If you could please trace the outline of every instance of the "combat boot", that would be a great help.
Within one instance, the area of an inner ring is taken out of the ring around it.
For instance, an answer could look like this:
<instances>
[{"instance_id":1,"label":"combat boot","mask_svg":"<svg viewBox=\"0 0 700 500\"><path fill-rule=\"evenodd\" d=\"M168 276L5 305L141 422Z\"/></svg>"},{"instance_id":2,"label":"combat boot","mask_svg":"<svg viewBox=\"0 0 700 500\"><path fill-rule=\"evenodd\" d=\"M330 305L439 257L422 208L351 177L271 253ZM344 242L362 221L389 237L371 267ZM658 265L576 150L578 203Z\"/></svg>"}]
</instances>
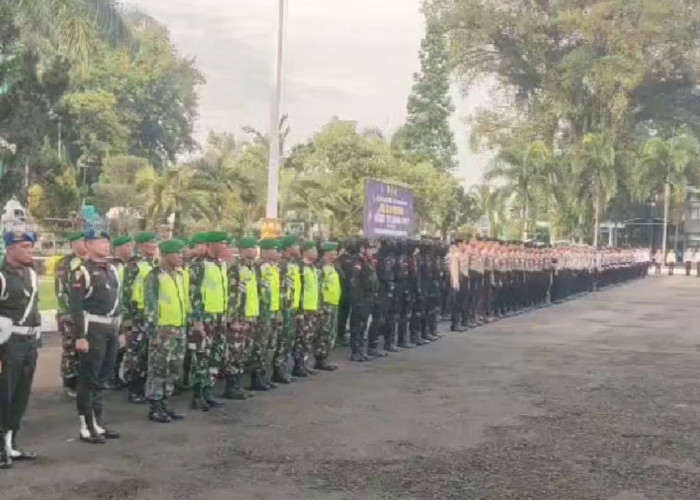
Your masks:
<instances>
[{"instance_id":1,"label":"combat boot","mask_svg":"<svg viewBox=\"0 0 700 500\"><path fill-rule=\"evenodd\" d=\"M299 360L299 361L295 360L294 368L293 368L292 372L292 376L302 378L307 377L310 375L304 367L303 365L304 365L303 361Z\"/></svg>"},{"instance_id":2,"label":"combat boot","mask_svg":"<svg viewBox=\"0 0 700 500\"><path fill-rule=\"evenodd\" d=\"M128 401L133 404L146 404L147 402L143 395L133 391L130 391L128 397Z\"/></svg>"},{"instance_id":3,"label":"combat boot","mask_svg":"<svg viewBox=\"0 0 700 500\"><path fill-rule=\"evenodd\" d=\"M461 333L466 331L466 328L462 326L455 323L452 323L451 326L450 331L454 332Z\"/></svg>"},{"instance_id":4,"label":"combat boot","mask_svg":"<svg viewBox=\"0 0 700 500\"><path fill-rule=\"evenodd\" d=\"M224 403L214 398L211 394L211 390L209 389L204 389L202 392L202 397L208 405L210 408L214 408L223 406L225 404Z\"/></svg>"},{"instance_id":5,"label":"combat boot","mask_svg":"<svg viewBox=\"0 0 700 500\"><path fill-rule=\"evenodd\" d=\"M87 415L79 415L80 425L79 437L81 441L90 444L102 444L106 443L105 437L96 431L94 424L92 414Z\"/></svg>"},{"instance_id":6,"label":"combat boot","mask_svg":"<svg viewBox=\"0 0 700 500\"><path fill-rule=\"evenodd\" d=\"M363 362L368 361L368 358L361 353L352 353L350 359L350 361L357 362Z\"/></svg>"},{"instance_id":7,"label":"combat boot","mask_svg":"<svg viewBox=\"0 0 700 500\"><path fill-rule=\"evenodd\" d=\"M102 435L105 439L120 439L120 433L115 430L107 428L103 423L102 412L93 412L93 418L94 426L98 433Z\"/></svg>"},{"instance_id":8,"label":"combat boot","mask_svg":"<svg viewBox=\"0 0 700 500\"><path fill-rule=\"evenodd\" d=\"M316 370L329 371L333 371L337 370L338 366L334 364L328 362L327 358L323 357L317 357L316 362L314 367Z\"/></svg>"},{"instance_id":9,"label":"combat boot","mask_svg":"<svg viewBox=\"0 0 700 500\"><path fill-rule=\"evenodd\" d=\"M167 400L163 400L161 403L161 407L164 413L168 416L173 420L182 420L186 417L183 414L179 413L167 404Z\"/></svg>"},{"instance_id":10,"label":"combat boot","mask_svg":"<svg viewBox=\"0 0 700 500\"><path fill-rule=\"evenodd\" d=\"M151 421L159 423L170 423L172 420L169 415L166 414L160 401L150 401L150 409L148 417Z\"/></svg>"},{"instance_id":11,"label":"combat boot","mask_svg":"<svg viewBox=\"0 0 700 500\"><path fill-rule=\"evenodd\" d=\"M272 381L277 383L284 384L288 384L292 382L291 378L287 375L283 367L274 367L273 372Z\"/></svg>"},{"instance_id":12,"label":"combat boot","mask_svg":"<svg viewBox=\"0 0 700 500\"><path fill-rule=\"evenodd\" d=\"M210 411L210 407L207 403L202 396L201 388L194 388L193 393L193 397L191 403L191 408L194 410L198 410L206 412Z\"/></svg>"},{"instance_id":13,"label":"combat boot","mask_svg":"<svg viewBox=\"0 0 700 500\"><path fill-rule=\"evenodd\" d=\"M242 389L239 383L238 375L231 375L226 378L224 391L222 395L223 398L233 400L244 400L248 399L246 392Z\"/></svg>"},{"instance_id":14,"label":"combat boot","mask_svg":"<svg viewBox=\"0 0 700 500\"><path fill-rule=\"evenodd\" d=\"M32 461L37 459L37 455L35 453L21 449L17 446L17 435L18 431L9 431L9 446L10 458L14 461ZM8 448L7 443L6 444L6 448Z\"/></svg>"},{"instance_id":15,"label":"combat boot","mask_svg":"<svg viewBox=\"0 0 700 500\"><path fill-rule=\"evenodd\" d=\"M380 358L387 357L388 353L384 351L377 348L369 348L367 352L367 356L371 358L371 357Z\"/></svg>"},{"instance_id":16,"label":"combat boot","mask_svg":"<svg viewBox=\"0 0 700 500\"><path fill-rule=\"evenodd\" d=\"M4 432L0 434L0 451L0 469L9 469L13 467L13 462L10 451L7 446L4 438L5 434Z\"/></svg>"},{"instance_id":17,"label":"combat boot","mask_svg":"<svg viewBox=\"0 0 700 500\"><path fill-rule=\"evenodd\" d=\"M277 388L278 388L278 384L272 381L268 371L266 370L262 370L261 373L261 378L263 382L269 389L273 390Z\"/></svg>"},{"instance_id":18,"label":"combat boot","mask_svg":"<svg viewBox=\"0 0 700 500\"><path fill-rule=\"evenodd\" d=\"M260 370L254 370L251 375L251 384L248 390L255 391L268 391L271 389L263 382Z\"/></svg>"}]
</instances>

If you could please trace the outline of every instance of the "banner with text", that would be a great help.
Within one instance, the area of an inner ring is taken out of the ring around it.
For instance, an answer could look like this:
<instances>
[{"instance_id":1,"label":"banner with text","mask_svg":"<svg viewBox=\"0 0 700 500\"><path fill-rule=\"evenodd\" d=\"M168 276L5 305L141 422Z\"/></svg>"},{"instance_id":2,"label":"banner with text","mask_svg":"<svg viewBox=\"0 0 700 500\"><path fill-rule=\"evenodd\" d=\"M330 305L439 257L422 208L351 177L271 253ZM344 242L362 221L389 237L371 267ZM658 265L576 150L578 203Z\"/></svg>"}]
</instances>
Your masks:
<instances>
[{"instance_id":1,"label":"banner with text","mask_svg":"<svg viewBox=\"0 0 700 500\"><path fill-rule=\"evenodd\" d=\"M414 225L414 195L412 191L406 188L373 180L367 180L365 186L364 236L368 238L391 237L404 238L412 236Z\"/></svg>"}]
</instances>

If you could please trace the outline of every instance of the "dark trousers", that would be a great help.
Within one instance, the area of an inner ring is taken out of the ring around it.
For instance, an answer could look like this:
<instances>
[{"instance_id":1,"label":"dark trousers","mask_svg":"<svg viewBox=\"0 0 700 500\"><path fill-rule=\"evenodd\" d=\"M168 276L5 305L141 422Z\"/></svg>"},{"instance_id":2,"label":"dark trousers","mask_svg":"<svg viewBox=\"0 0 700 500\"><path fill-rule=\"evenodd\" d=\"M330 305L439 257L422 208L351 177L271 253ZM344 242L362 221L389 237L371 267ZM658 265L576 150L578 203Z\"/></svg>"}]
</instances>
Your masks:
<instances>
[{"instance_id":1,"label":"dark trousers","mask_svg":"<svg viewBox=\"0 0 700 500\"><path fill-rule=\"evenodd\" d=\"M86 338L89 344L89 352L79 354L79 372L77 388L77 414L87 416L93 411L99 416L102 412L102 392L105 385L112 375L118 349L118 333L116 327L109 325L95 324L93 323L89 325Z\"/></svg>"},{"instance_id":2,"label":"dark trousers","mask_svg":"<svg viewBox=\"0 0 700 500\"><path fill-rule=\"evenodd\" d=\"M383 333L385 327L386 313L386 304L382 301L375 301L372 307L371 320L368 333L368 349L376 349L378 346L379 338Z\"/></svg>"},{"instance_id":3,"label":"dark trousers","mask_svg":"<svg viewBox=\"0 0 700 500\"><path fill-rule=\"evenodd\" d=\"M28 403L37 362L37 342L33 335L26 336L13 334L6 343L0 346L0 359L2 366L0 373L0 430L4 432L19 430L21 420L26 410Z\"/></svg>"},{"instance_id":4,"label":"dark trousers","mask_svg":"<svg viewBox=\"0 0 700 500\"><path fill-rule=\"evenodd\" d=\"M343 297L339 306L338 313L338 339L342 341L346 336L347 325L350 314L352 307L352 303L349 298L350 290L343 290Z\"/></svg>"},{"instance_id":5,"label":"dark trousers","mask_svg":"<svg viewBox=\"0 0 700 500\"><path fill-rule=\"evenodd\" d=\"M367 304L355 304L352 308L350 314L350 339L351 349L353 354L359 354L363 352L365 335L369 320L371 309L371 305Z\"/></svg>"},{"instance_id":6,"label":"dark trousers","mask_svg":"<svg viewBox=\"0 0 700 500\"><path fill-rule=\"evenodd\" d=\"M691 272L692 263L690 262L685 262L685 268L686 276L690 276Z\"/></svg>"},{"instance_id":7,"label":"dark trousers","mask_svg":"<svg viewBox=\"0 0 700 500\"><path fill-rule=\"evenodd\" d=\"M669 263L667 264L668 268L668 273L670 276L674 274L675 264L676 263Z\"/></svg>"}]
</instances>

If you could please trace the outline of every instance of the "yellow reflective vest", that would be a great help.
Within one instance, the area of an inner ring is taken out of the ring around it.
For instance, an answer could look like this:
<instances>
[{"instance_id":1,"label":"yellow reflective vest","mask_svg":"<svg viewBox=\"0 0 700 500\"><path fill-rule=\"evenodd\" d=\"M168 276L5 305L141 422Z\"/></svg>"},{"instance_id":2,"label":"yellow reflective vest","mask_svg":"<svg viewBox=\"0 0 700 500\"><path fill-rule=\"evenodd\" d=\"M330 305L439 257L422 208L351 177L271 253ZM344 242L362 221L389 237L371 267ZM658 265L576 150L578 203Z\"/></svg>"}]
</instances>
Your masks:
<instances>
[{"instance_id":1,"label":"yellow reflective vest","mask_svg":"<svg viewBox=\"0 0 700 500\"><path fill-rule=\"evenodd\" d=\"M173 272L160 271L158 277L159 281L158 298L158 326L166 326L181 327L186 326L188 314L191 310L189 296L189 272L182 270L178 270Z\"/></svg>"},{"instance_id":2,"label":"yellow reflective vest","mask_svg":"<svg viewBox=\"0 0 700 500\"><path fill-rule=\"evenodd\" d=\"M243 307L243 313L246 318L255 318L259 317L260 311L257 274L254 266L240 265L239 270L239 286L240 290L239 297L239 310Z\"/></svg>"},{"instance_id":3,"label":"yellow reflective vest","mask_svg":"<svg viewBox=\"0 0 700 500\"><path fill-rule=\"evenodd\" d=\"M211 314L223 314L227 311L228 305L228 277L227 266L225 262L219 262L211 260L204 260L204 271L202 283L202 297L204 308L204 312Z\"/></svg>"},{"instance_id":4,"label":"yellow reflective vest","mask_svg":"<svg viewBox=\"0 0 700 500\"><path fill-rule=\"evenodd\" d=\"M341 291L340 278L338 273L334 266L330 265L323 265L323 278L322 295L323 303L335 306L339 305L341 297Z\"/></svg>"},{"instance_id":5,"label":"yellow reflective vest","mask_svg":"<svg viewBox=\"0 0 700 500\"><path fill-rule=\"evenodd\" d=\"M319 289L318 270L312 265L304 264L303 271L303 290L302 305L304 311L313 312L317 311L319 308L320 297L319 296Z\"/></svg>"},{"instance_id":6,"label":"yellow reflective vest","mask_svg":"<svg viewBox=\"0 0 700 500\"><path fill-rule=\"evenodd\" d=\"M140 311L144 311L145 305L145 279L152 270L153 266L149 261L141 260L137 263L138 271L132 287L132 295L131 300L135 303L138 310Z\"/></svg>"},{"instance_id":7,"label":"yellow reflective vest","mask_svg":"<svg viewBox=\"0 0 700 500\"><path fill-rule=\"evenodd\" d=\"M302 280L300 266L295 262L289 262L287 265L285 277L285 285L286 293L285 300L286 304L291 304L291 308L298 311L301 305Z\"/></svg>"},{"instance_id":8,"label":"yellow reflective vest","mask_svg":"<svg viewBox=\"0 0 700 500\"><path fill-rule=\"evenodd\" d=\"M281 308L280 272L279 268L275 264L269 263L263 263L261 267L261 276L267 290L269 302L269 310L273 312L278 312Z\"/></svg>"}]
</instances>

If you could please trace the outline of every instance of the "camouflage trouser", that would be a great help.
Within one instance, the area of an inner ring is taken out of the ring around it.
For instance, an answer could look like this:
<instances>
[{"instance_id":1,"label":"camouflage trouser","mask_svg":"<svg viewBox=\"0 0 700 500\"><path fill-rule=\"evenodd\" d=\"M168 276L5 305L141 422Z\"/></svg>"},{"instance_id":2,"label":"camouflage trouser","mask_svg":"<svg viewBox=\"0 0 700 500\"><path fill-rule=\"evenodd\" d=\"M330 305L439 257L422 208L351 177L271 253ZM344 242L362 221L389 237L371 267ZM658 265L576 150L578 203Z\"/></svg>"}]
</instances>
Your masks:
<instances>
[{"instance_id":1,"label":"camouflage trouser","mask_svg":"<svg viewBox=\"0 0 700 500\"><path fill-rule=\"evenodd\" d=\"M278 342L283 329L283 315L281 311L274 312L268 320L269 322L270 329L264 355L264 369L267 370L273 365L276 354Z\"/></svg>"},{"instance_id":2,"label":"camouflage trouser","mask_svg":"<svg viewBox=\"0 0 700 500\"><path fill-rule=\"evenodd\" d=\"M132 328L128 331L124 331L126 338L126 346L123 360L124 380L131 386L135 388L145 383L148 367L148 335L140 322L134 322Z\"/></svg>"},{"instance_id":3,"label":"camouflage trouser","mask_svg":"<svg viewBox=\"0 0 700 500\"><path fill-rule=\"evenodd\" d=\"M318 327L319 312L309 312L305 311L298 327L295 339L294 351L293 355L296 362L301 361L306 361L310 349Z\"/></svg>"},{"instance_id":4,"label":"camouflage trouser","mask_svg":"<svg viewBox=\"0 0 700 500\"><path fill-rule=\"evenodd\" d=\"M273 367L279 368L285 366L294 344L298 325L297 319L298 311L295 309L285 309L282 313L282 327L279 332L278 338L273 360Z\"/></svg>"},{"instance_id":5,"label":"camouflage trouser","mask_svg":"<svg viewBox=\"0 0 700 500\"><path fill-rule=\"evenodd\" d=\"M145 396L152 401L159 401L166 399L172 395L175 385L181 377L185 352L185 329L176 327L156 327L155 331L149 336L148 349L148 362L147 379L145 389Z\"/></svg>"},{"instance_id":6,"label":"camouflage trouser","mask_svg":"<svg viewBox=\"0 0 700 500\"><path fill-rule=\"evenodd\" d=\"M227 350L223 366L223 372L224 376L236 375L244 373L246 363L250 357L250 352L252 348L255 335L260 322L256 319L252 320L245 320L228 323L226 328Z\"/></svg>"},{"instance_id":7,"label":"camouflage trouser","mask_svg":"<svg viewBox=\"0 0 700 500\"><path fill-rule=\"evenodd\" d=\"M250 362L250 366L251 370L263 370L267 368L268 362L272 363L272 357L277 339L277 330L281 322L281 317L279 313L268 312L266 316L261 317L260 326L255 335L253 345Z\"/></svg>"},{"instance_id":8,"label":"camouflage trouser","mask_svg":"<svg viewBox=\"0 0 700 500\"><path fill-rule=\"evenodd\" d=\"M338 310L338 306L323 304L321 308L320 314L318 319L319 323L314 338L314 355L320 359L327 358L330 353L334 348L337 334Z\"/></svg>"},{"instance_id":9,"label":"camouflage trouser","mask_svg":"<svg viewBox=\"0 0 700 500\"><path fill-rule=\"evenodd\" d=\"M222 335L219 319L214 318L203 320L203 332L191 332L188 346L191 351L191 372L190 379L193 388L206 389L211 389L222 365L222 359L219 351L223 346L225 349L225 343L221 341ZM215 339L219 339L215 350Z\"/></svg>"},{"instance_id":10,"label":"camouflage trouser","mask_svg":"<svg viewBox=\"0 0 700 500\"><path fill-rule=\"evenodd\" d=\"M58 328L61 334L62 344L61 366L60 371L65 387L73 387L77 380L78 372L78 357L75 348L75 338L73 330L73 323L69 314L60 314L56 316Z\"/></svg>"},{"instance_id":11,"label":"camouflage trouser","mask_svg":"<svg viewBox=\"0 0 700 500\"><path fill-rule=\"evenodd\" d=\"M212 339L212 343L210 363L211 372L216 379L223 374L223 368L227 354L228 348L228 341L225 329L225 325L224 320L220 319L215 322L216 326Z\"/></svg>"}]
</instances>

